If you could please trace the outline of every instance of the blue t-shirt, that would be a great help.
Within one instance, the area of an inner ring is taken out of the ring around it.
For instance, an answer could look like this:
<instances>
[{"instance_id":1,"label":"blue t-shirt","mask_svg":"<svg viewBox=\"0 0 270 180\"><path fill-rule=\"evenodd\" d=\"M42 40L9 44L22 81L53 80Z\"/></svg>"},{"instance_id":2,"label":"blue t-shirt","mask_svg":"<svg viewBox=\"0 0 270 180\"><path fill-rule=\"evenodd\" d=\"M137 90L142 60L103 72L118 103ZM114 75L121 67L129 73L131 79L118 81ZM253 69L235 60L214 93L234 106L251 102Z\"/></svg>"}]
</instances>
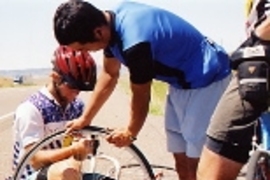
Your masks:
<instances>
[{"instance_id":1,"label":"blue t-shirt","mask_svg":"<svg viewBox=\"0 0 270 180\"><path fill-rule=\"evenodd\" d=\"M196 28L180 17L170 12L159 8L130 1L123 1L116 9L111 12L113 21L111 25L113 37L111 42L105 51L105 56L117 58L122 63L128 67L131 75L131 81L138 84L147 82L154 78L166 82L175 87L179 88L190 89L204 87L227 76L230 72L229 59L223 48L222 48L201 34Z\"/></svg>"}]
</instances>

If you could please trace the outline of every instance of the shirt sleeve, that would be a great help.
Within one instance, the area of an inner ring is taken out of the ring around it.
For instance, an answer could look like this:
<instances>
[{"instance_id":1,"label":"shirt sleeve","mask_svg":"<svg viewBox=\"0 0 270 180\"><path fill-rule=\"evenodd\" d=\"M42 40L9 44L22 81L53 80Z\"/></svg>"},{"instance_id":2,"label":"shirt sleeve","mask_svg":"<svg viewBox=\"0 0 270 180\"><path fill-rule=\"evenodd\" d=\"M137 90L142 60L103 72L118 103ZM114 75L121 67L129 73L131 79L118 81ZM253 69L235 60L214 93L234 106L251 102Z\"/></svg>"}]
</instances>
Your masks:
<instances>
[{"instance_id":1,"label":"shirt sleeve","mask_svg":"<svg viewBox=\"0 0 270 180\"><path fill-rule=\"evenodd\" d=\"M124 51L124 55L130 74L130 79L132 83L137 84L143 84L148 82L152 80L154 76L154 64L151 47L150 43L146 42L142 42L142 43L137 44L128 49Z\"/></svg>"},{"instance_id":2,"label":"shirt sleeve","mask_svg":"<svg viewBox=\"0 0 270 180\"><path fill-rule=\"evenodd\" d=\"M15 117L14 126L15 133L18 133L18 137L20 138L22 145L24 148L28 145L36 142L42 138L44 137L44 122L42 117L39 111L34 105L29 102L25 102L18 107L15 113Z\"/></svg>"}]
</instances>

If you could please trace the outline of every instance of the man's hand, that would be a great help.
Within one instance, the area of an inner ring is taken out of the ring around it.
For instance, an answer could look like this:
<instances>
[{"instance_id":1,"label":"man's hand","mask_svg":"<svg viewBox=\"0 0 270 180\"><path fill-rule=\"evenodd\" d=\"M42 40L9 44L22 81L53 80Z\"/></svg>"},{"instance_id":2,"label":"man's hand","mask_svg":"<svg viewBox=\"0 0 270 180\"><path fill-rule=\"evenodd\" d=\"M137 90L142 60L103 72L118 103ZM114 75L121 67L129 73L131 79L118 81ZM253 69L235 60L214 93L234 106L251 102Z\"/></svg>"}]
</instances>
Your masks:
<instances>
[{"instance_id":1,"label":"man's hand","mask_svg":"<svg viewBox=\"0 0 270 180\"><path fill-rule=\"evenodd\" d=\"M79 130L86 126L85 123L86 120L84 118L80 117L76 119L74 119L71 121L67 122L66 127L66 133L68 134L75 130Z\"/></svg>"},{"instance_id":2,"label":"man's hand","mask_svg":"<svg viewBox=\"0 0 270 180\"><path fill-rule=\"evenodd\" d=\"M114 144L118 147L120 147L129 146L135 139L136 141L136 139L128 129L122 128L120 129L116 129L111 132L106 138L108 142Z\"/></svg>"},{"instance_id":3,"label":"man's hand","mask_svg":"<svg viewBox=\"0 0 270 180\"><path fill-rule=\"evenodd\" d=\"M77 142L76 140L72 142L73 155L74 159L81 161L87 158L87 156L90 152L91 154L93 150L93 141L85 138L79 138Z\"/></svg>"}]
</instances>

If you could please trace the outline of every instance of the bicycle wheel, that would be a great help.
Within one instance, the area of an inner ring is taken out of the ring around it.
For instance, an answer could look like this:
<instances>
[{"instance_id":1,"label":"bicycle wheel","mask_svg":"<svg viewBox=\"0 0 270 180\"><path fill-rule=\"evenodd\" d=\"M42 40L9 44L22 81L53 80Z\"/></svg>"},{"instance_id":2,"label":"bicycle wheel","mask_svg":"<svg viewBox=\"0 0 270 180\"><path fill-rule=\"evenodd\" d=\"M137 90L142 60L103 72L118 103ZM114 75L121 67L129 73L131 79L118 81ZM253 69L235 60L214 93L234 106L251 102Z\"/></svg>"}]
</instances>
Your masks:
<instances>
[{"instance_id":1,"label":"bicycle wheel","mask_svg":"<svg viewBox=\"0 0 270 180\"><path fill-rule=\"evenodd\" d=\"M265 180L270 179L270 163L269 165L270 160L270 156L268 152L267 151L257 150L251 156L248 162L247 166L247 170L246 179L249 180Z\"/></svg>"},{"instance_id":2,"label":"bicycle wheel","mask_svg":"<svg viewBox=\"0 0 270 180\"><path fill-rule=\"evenodd\" d=\"M93 137L97 138L99 142L99 146L96 151L85 160L84 159L83 164L82 173L87 176L90 180L100 179L100 176L94 176L97 175L103 175L110 178L114 180L154 180L155 178L153 171L149 163L141 151L133 144L127 147L123 148L118 148L113 145L108 143L105 139L107 132L104 128L94 126L86 127L80 131L85 137ZM22 158L15 171L13 175L13 180L19 180L22 175L24 170L32 156L38 151L43 148L49 145L57 140L63 140L65 136L65 130L61 130L50 135L41 140L34 145Z\"/></svg>"}]
</instances>

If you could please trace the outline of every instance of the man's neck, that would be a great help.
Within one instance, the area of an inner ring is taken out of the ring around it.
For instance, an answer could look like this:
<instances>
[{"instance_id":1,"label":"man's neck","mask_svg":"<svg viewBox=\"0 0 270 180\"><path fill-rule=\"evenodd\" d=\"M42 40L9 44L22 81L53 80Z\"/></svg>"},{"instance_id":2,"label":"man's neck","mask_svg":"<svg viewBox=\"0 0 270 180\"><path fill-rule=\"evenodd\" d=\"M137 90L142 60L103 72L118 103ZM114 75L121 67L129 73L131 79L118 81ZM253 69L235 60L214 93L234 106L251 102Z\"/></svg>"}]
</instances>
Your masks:
<instances>
[{"instance_id":1,"label":"man's neck","mask_svg":"<svg viewBox=\"0 0 270 180\"><path fill-rule=\"evenodd\" d=\"M118 36L116 32L115 27L114 20L115 22L114 16L115 16L113 12L109 11L105 11L103 12L107 22L107 27L104 35L107 37L105 38L109 40L109 44L107 45L113 44L114 44L114 43L118 38Z\"/></svg>"},{"instance_id":2,"label":"man's neck","mask_svg":"<svg viewBox=\"0 0 270 180\"><path fill-rule=\"evenodd\" d=\"M52 83L50 83L46 85L46 87L51 95L52 95L56 103L60 105L64 110L68 104L67 102L63 101L61 97L60 98L60 94L57 93L57 91L54 86L56 86Z\"/></svg>"}]
</instances>

